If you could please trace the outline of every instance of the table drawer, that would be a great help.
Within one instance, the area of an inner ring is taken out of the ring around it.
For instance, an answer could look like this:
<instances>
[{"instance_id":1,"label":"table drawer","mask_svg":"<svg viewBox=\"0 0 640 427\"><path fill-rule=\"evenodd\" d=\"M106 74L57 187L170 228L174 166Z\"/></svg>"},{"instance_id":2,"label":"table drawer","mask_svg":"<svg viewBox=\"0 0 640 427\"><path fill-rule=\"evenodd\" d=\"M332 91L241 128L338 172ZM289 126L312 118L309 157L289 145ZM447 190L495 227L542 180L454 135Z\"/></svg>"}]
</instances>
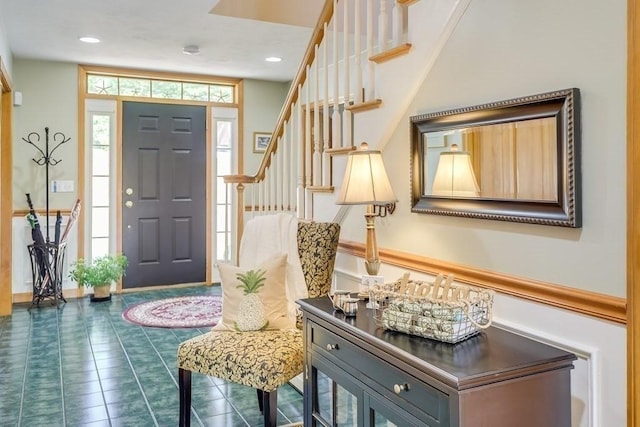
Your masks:
<instances>
[{"instance_id":1,"label":"table drawer","mask_svg":"<svg viewBox=\"0 0 640 427\"><path fill-rule=\"evenodd\" d=\"M425 413L428 417L429 425L437 425L446 420L444 424L448 424L449 412L449 403L447 395L419 380L407 373L393 366L394 361L386 361L365 351L353 343L334 333L310 321L312 349L342 368L346 370L375 390L393 401L408 410L406 403L413 405L417 410Z\"/></svg>"},{"instance_id":2,"label":"table drawer","mask_svg":"<svg viewBox=\"0 0 640 427\"><path fill-rule=\"evenodd\" d=\"M310 323L311 331L311 344L314 351L331 360L337 359L336 363L344 369L344 364L348 364L353 368L357 369L361 359L366 356L358 346L314 323Z\"/></svg>"}]
</instances>

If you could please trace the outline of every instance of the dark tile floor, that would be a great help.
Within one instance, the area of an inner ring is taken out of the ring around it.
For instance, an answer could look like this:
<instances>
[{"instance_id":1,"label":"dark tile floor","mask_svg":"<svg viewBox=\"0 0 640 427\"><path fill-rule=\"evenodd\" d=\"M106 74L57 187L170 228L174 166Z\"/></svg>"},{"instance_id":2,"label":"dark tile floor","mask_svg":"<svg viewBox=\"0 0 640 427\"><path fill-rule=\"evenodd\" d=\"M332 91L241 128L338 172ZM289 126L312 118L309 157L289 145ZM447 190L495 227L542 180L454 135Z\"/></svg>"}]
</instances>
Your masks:
<instances>
[{"instance_id":1,"label":"dark tile floor","mask_svg":"<svg viewBox=\"0 0 640 427\"><path fill-rule=\"evenodd\" d=\"M28 311L30 304L15 304L11 316L0 317L0 426L114 426L132 427L163 426L177 426L179 409L176 360L176 351L179 343L209 329L169 329L142 327L123 321L121 314L126 306L138 302L181 295L220 294L219 286L207 287L194 287L114 295L111 302L90 303L88 298L72 299L56 308L46 301ZM263 426L254 389L194 373L192 380L192 425L220 427L233 426ZM292 386L286 385L278 390L278 424L302 422L302 396Z\"/></svg>"}]
</instances>

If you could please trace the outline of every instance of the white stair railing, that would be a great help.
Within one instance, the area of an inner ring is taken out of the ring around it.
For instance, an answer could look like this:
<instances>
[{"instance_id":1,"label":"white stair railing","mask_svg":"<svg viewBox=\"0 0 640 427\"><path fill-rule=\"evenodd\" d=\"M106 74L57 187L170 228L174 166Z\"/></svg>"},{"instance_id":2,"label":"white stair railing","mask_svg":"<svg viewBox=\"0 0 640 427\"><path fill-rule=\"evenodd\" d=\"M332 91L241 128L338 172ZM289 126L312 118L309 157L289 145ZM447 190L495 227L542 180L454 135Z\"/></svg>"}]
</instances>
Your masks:
<instances>
[{"instance_id":1,"label":"white stair railing","mask_svg":"<svg viewBox=\"0 0 640 427\"><path fill-rule=\"evenodd\" d=\"M238 186L238 209L245 213L237 218L284 211L294 213L300 218L313 219L312 195L314 191L332 191L331 156L352 151L354 144L352 127L354 111L360 105L375 102L378 96L375 85L375 62L368 59L407 43L407 6L399 0L327 0L308 48L283 108L258 172L254 175L237 175L225 177L225 183ZM242 235L243 225L238 223L238 236Z\"/></svg>"}]
</instances>

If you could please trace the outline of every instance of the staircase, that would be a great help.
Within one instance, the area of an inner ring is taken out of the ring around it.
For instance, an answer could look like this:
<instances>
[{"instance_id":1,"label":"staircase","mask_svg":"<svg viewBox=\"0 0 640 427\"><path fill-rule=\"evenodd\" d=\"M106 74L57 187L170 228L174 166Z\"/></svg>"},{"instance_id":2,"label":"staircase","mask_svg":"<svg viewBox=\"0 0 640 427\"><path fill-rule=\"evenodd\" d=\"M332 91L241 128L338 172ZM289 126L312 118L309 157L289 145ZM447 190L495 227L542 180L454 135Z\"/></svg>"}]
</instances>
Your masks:
<instances>
[{"instance_id":1,"label":"staircase","mask_svg":"<svg viewBox=\"0 0 640 427\"><path fill-rule=\"evenodd\" d=\"M270 142L257 172L253 175L231 175L223 177L226 183L236 188L236 243L242 234L244 221L255 215L290 212L302 219L338 220L344 214L334 202L334 187L341 185L347 154L364 140L374 149L384 150L386 143L402 118L431 67L471 0L326 0L304 56L280 114ZM409 163L408 147L397 150Z\"/></svg>"}]
</instances>

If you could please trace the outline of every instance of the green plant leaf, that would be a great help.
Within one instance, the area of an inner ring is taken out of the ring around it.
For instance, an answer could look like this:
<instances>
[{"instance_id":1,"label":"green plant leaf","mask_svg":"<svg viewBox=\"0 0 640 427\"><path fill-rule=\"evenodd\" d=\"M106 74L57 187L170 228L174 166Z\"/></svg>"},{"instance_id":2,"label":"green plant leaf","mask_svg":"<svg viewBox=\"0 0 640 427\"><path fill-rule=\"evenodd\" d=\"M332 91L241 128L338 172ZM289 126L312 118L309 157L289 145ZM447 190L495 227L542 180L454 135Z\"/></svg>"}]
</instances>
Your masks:
<instances>
[{"instance_id":1,"label":"green plant leaf","mask_svg":"<svg viewBox=\"0 0 640 427\"><path fill-rule=\"evenodd\" d=\"M260 288L264 286L266 272L265 270L250 270L245 273L237 273L236 276L238 280L243 284L235 286L243 290L245 295L257 293Z\"/></svg>"},{"instance_id":2,"label":"green plant leaf","mask_svg":"<svg viewBox=\"0 0 640 427\"><path fill-rule=\"evenodd\" d=\"M120 280L126 273L126 269L128 265L128 259L123 255L108 255L96 258L91 262L82 258L72 263L69 273L70 278L78 283L78 286L95 287L109 285L115 281Z\"/></svg>"}]
</instances>

